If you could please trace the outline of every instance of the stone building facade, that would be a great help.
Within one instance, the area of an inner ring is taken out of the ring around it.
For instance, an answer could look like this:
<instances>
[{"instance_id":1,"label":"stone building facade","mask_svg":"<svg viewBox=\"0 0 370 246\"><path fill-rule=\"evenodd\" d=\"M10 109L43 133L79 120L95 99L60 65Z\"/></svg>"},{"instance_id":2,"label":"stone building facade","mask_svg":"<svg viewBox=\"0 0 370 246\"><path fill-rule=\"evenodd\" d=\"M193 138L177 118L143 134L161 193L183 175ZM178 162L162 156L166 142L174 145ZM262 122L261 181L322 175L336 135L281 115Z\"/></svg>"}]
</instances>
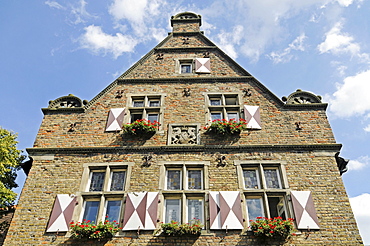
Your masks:
<instances>
[{"instance_id":1,"label":"stone building facade","mask_svg":"<svg viewBox=\"0 0 370 246\"><path fill-rule=\"evenodd\" d=\"M281 100L216 46L200 31L201 16L186 11L171 18L173 30L166 38L123 74L90 101L83 101L72 94L49 102L49 106L43 109L44 117L33 147L27 150L33 161L4 245L87 245L256 245L260 243L249 229L249 222L258 216L295 218L296 234L287 241L286 245L360 245L362 242L340 174L344 169L337 154L342 147L336 141L326 115L327 104L322 102L320 97L308 92L297 90ZM70 239L69 222L84 219L103 220L106 215L117 220L124 229L108 241L89 241ZM160 223L174 220L184 224L193 218L200 219L204 227L199 237L167 237L153 234ZM238 134L220 135L207 131L212 119L244 119L248 128ZM123 132L122 127L139 119L157 121L161 124L154 134L132 135ZM280 244L271 240L269 244Z\"/></svg>"}]
</instances>

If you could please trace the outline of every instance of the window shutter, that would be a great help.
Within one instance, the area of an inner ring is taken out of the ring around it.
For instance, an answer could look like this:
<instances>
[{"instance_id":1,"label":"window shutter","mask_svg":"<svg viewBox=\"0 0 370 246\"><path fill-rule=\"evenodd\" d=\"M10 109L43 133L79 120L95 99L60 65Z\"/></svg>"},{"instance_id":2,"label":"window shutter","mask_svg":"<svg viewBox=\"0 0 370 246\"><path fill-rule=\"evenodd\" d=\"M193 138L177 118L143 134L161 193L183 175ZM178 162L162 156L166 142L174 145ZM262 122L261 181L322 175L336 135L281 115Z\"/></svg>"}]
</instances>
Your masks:
<instances>
[{"instance_id":1,"label":"window shutter","mask_svg":"<svg viewBox=\"0 0 370 246\"><path fill-rule=\"evenodd\" d=\"M318 218L316 212L313 201L311 193L311 191L291 191L291 196L295 217L295 218L297 225L297 229L320 229Z\"/></svg>"},{"instance_id":2,"label":"window shutter","mask_svg":"<svg viewBox=\"0 0 370 246\"><path fill-rule=\"evenodd\" d=\"M209 194L210 223L210 229L243 229L243 221L241 205L240 193L237 191L228 191L212 192L212 190Z\"/></svg>"},{"instance_id":3,"label":"window shutter","mask_svg":"<svg viewBox=\"0 0 370 246\"><path fill-rule=\"evenodd\" d=\"M105 131L118 131L122 130L122 126L125 114L125 108L112 108L114 109L110 109Z\"/></svg>"},{"instance_id":4,"label":"window shutter","mask_svg":"<svg viewBox=\"0 0 370 246\"><path fill-rule=\"evenodd\" d=\"M195 72L198 73L209 73L211 72L210 63L210 58L196 58L195 61Z\"/></svg>"},{"instance_id":5,"label":"window shutter","mask_svg":"<svg viewBox=\"0 0 370 246\"><path fill-rule=\"evenodd\" d=\"M254 106L244 105L244 111L245 119L247 123L247 128L252 129L262 129L261 126L260 111L259 106Z\"/></svg>"},{"instance_id":6,"label":"window shutter","mask_svg":"<svg viewBox=\"0 0 370 246\"><path fill-rule=\"evenodd\" d=\"M73 213L76 203L76 197L71 197L70 195L66 194L58 194L55 199L54 205L50 216L46 232L65 232L69 230L69 224L71 221Z\"/></svg>"},{"instance_id":7,"label":"window shutter","mask_svg":"<svg viewBox=\"0 0 370 246\"><path fill-rule=\"evenodd\" d=\"M156 228L157 219L158 197L158 192L148 192L134 193L132 192L127 194L123 223L123 230L155 230Z\"/></svg>"}]
</instances>

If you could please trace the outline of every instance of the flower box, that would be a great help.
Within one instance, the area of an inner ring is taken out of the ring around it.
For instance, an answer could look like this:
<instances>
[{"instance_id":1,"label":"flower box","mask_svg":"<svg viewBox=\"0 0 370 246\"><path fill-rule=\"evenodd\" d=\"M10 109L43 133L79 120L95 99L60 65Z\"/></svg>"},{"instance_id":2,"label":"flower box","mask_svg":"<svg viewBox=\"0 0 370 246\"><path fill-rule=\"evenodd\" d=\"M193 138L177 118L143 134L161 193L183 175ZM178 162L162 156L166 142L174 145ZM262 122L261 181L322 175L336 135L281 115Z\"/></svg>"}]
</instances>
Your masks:
<instances>
[{"instance_id":1,"label":"flower box","mask_svg":"<svg viewBox=\"0 0 370 246\"><path fill-rule=\"evenodd\" d=\"M295 234L293 232L294 228L293 219L289 218L285 220L280 217L271 218L257 217L256 221L251 220L250 223L250 228L255 236L263 240L265 240L269 238L271 238L275 240L280 240L284 241L290 237L290 236Z\"/></svg>"},{"instance_id":2,"label":"flower box","mask_svg":"<svg viewBox=\"0 0 370 246\"><path fill-rule=\"evenodd\" d=\"M193 220L188 223L181 224L177 223L179 222L171 221L171 223L164 223L162 222L159 229L155 231L155 234L159 234L165 236L199 236L201 233L202 228L204 227L199 220Z\"/></svg>"},{"instance_id":3,"label":"flower box","mask_svg":"<svg viewBox=\"0 0 370 246\"><path fill-rule=\"evenodd\" d=\"M88 220L88 221L84 220L83 222L75 222L77 223L72 222L70 223L71 237L75 239L99 239L97 240L104 239L109 239L113 237L115 233L121 229L123 229L118 227L119 222L118 224L116 221L111 222L107 220L103 223L104 222L100 222L97 224L93 223Z\"/></svg>"},{"instance_id":4,"label":"flower box","mask_svg":"<svg viewBox=\"0 0 370 246\"><path fill-rule=\"evenodd\" d=\"M154 134L159 128L160 124L159 122L155 121L154 122L148 121L144 119L140 119L138 120L137 120L132 123L128 123L124 125L123 126L123 132L128 134L131 135L137 136L150 135Z\"/></svg>"},{"instance_id":5,"label":"flower box","mask_svg":"<svg viewBox=\"0 0 370 246\"><path fill-rule=\"evenodd\" d=\"M234 119L229 120L223 119L216 119L218 120L213 120L210 125L203 128L206 132L207 133L213 133L219 135L235 135L240 134L240 132L246 129L247 129L247 124L245 120L244 119L240 119L239 121L234 120Z\"/></svg>"}]
</instances>

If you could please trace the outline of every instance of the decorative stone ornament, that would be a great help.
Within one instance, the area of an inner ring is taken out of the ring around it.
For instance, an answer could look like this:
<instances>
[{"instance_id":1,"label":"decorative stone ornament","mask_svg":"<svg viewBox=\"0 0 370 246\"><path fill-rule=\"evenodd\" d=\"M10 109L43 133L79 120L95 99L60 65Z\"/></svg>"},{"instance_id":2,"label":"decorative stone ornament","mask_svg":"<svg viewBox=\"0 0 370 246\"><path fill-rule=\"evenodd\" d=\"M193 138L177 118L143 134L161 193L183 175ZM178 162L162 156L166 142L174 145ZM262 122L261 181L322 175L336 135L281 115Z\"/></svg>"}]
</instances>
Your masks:
<instances>
[{"instance_id":1,"label":"decorative stone ornament","mask_svg":"<svg viewBox=\"0 0 370 246\"><path fill-rule=\"evenodd\" d=\"M283 97L282 100L288 104L305 104L322 103L321 98L322 100L321 96L315 95L309 92L300 90L301 89L297 89L296 92L291 93L288 97Z\"/></svg>"},{"instance_id":2,"label":"decorative stone ornament","mask_svg":"<svg viewBox=\"0 0 370 246\"><path fill-rule=\"evenodd\" d=\"M182 125L173 124L169 125L168 142L169 145L194 145L199 144L199 133L198 135L199 129L199 124L186 124Z\"/></svg>"}]
</instances>

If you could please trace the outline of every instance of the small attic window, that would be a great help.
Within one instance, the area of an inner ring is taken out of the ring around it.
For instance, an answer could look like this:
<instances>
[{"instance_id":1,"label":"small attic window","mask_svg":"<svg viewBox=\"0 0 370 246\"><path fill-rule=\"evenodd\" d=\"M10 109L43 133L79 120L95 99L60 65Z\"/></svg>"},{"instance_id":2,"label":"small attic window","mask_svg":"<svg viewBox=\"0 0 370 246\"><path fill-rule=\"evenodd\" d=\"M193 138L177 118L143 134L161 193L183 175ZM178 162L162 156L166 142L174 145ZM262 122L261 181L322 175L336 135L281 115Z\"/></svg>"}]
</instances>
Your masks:
<instances>
[{"instance_id":1,"label":"small attic window","mask_svg":"<svg viewBox=\"0 0 370 246\"><path fill-rule=\"evenodd\" d=\"M180 60L180 72L181 74L192 73L192 63L188 61L184 62L186 61L181 62Z\"/></svg>"}]
</instances>

